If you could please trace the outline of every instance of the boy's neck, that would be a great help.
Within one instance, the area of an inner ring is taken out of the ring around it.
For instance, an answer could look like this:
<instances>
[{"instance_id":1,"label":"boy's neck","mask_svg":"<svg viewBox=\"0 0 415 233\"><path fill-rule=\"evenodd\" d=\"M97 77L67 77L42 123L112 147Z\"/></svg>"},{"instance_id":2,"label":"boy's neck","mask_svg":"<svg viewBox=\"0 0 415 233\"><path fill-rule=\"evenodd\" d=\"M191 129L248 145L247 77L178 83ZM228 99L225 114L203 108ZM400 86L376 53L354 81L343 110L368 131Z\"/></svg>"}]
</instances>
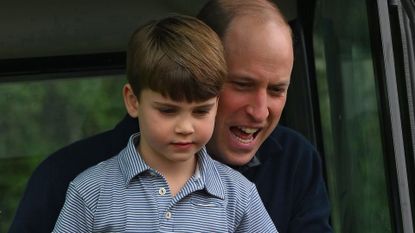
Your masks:
<instances>
[{"instance_id":1,"label":"boy's neck","mask_svg":"<svg viewBox=\"0 0 415 233\"><path fill-rule=\"evenodd\" d=\"M188 164L183 166L171 167L166 168L168 169L163 169L163 171L157 169L165 178L167 181L172 196L176 196L184 186L190 178L194 175L196 167L197 167L197 157L195 154L192 164Z\"/></svg>"},{"instance_id":2,"label":"boy's neck","mask_svg":"<svg viewBox=\"0 0 415 233\"><path fill-rule=\"evenodd\" d=\"M157 157L153 156L147 156L140 151L139 146L137 146L137 150L147 165L156 170L163 175L167 182L172 196L175 196L182 188L186 183L193 175L197 166L197 155L194 155L191 159L181 162L171 161Z\"/></svg>"}]
</instances>

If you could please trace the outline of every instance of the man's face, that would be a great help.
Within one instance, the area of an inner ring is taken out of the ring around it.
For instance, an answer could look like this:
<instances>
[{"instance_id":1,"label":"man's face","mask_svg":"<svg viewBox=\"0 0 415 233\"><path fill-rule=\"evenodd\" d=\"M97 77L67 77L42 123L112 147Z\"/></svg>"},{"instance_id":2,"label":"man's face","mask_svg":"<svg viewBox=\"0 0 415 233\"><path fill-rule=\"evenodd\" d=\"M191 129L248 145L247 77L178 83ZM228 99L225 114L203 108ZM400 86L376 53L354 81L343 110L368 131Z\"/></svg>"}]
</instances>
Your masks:
<instances>
[{"instance_id":1,"label":"man's face","mask_svg":"<svg viewBox=\"0 0 415 233\"><path fill-rule=\"evenodd\" d=\"M228 68L229 78L220 95L219 104L213 136L208 145L208 149L215 158L230 165L243 165L249 162L264 141L270 134L276 126L279 120L286 101L293 61L293 52L290 31L276 22L263 23L260 25L250 18L238 18L233 21L224 39L225 55Z\"/></svg>"}]
</instances>

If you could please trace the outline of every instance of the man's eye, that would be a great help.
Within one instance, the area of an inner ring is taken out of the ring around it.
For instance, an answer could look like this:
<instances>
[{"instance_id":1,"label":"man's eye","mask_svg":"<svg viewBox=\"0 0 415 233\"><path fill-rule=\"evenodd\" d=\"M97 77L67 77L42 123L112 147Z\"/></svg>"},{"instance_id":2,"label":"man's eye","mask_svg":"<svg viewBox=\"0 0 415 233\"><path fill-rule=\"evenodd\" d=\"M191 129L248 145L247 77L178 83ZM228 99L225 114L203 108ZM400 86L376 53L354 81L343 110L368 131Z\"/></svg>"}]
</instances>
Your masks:
<instances>
[{"instance_id":1,"label":"man's eye","mask_svg":"<svg viewBox=\"0 0 415 233\"><path fill-rule=\"evenodd\" d=\"M284 88L277 88L273 89L270 89L269 91L272 96L281 96L286 94L286 89Z\"/></svg>"},{"instance_id":2,"label":"man's eye","mask_svg":"<svg viewBox=\"0 0 415 233\"><path fill-rule=\"evenodd\" d=\"M241 89L246 89L251 87L251 84L250 83L242 82L238 82L234 81L233 84L236 88Z\"/></svg>"}]
</instances>

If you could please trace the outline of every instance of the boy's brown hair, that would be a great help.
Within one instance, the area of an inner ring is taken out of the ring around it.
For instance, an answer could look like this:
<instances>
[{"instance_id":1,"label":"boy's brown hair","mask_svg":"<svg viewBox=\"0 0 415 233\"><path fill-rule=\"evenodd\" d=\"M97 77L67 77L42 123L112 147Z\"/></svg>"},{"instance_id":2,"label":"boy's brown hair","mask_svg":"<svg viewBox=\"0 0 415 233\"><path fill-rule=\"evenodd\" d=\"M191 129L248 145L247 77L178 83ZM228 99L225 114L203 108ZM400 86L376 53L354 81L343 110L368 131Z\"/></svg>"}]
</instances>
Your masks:
<instances>
[{"instance_id":1,"label":"boy's brown hair","mask_svg":"<svg viewBox=\"0 0 415 233\"><path fill-rule=\"evenodd\" d=\"M224 57L222 44L217 34L204 23L194 17L181 15L175 15L159 20L151 21L137 29L130 38L127 54L127 78L137 98L140 99L141 91L146 88L150 89L176 101L198 102L207 100L218 95L225 80L227 75L227 69Z\"/></svg>"}]
</instances>

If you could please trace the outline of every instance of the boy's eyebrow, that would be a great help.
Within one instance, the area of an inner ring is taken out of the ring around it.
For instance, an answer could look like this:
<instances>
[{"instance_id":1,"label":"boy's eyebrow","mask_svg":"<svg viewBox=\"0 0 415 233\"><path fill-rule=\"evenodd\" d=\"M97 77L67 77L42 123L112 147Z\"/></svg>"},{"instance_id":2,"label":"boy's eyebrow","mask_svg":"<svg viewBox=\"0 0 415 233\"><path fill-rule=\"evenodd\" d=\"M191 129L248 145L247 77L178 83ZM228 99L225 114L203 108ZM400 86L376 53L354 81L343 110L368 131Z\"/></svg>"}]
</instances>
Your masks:
<instances>
[{"instance_id":1,"label":"boy's eyebrow","mask_svg":"<svg viewBox=\"0 0 415 233\"><path fill-rule=\"evenodd\" d=\"M201 104L194 107L198 108L211 108L216 104L214 103L205 103L203 104Z\"/></svg>"},{"instance_id":2,"label":"boy's eyebrow","mask_svg":"<svg viewBox=\"0 0 415 233\"><path fill-rule=\"evenodd\" d=\"M162 102L154 101L153 104L160 106L177 107L178 105L178 104ZM216 104L214 103L200 103L202 104L197 104L193 107L200 108L204 108L202 107L210 108L214 106Z\"/></svg>"},{"instance_id":3,"label":"boy's eyebrow","mask_svg":"<svg viewBox=\"0 0 415 233\"><path fill-rule=\"evenodd\" d=\"M163 102L153 101L153 104L161 106L169 106L173 107L178 106L173 103L171 103Z\"/></svg>"}]
</instances>

